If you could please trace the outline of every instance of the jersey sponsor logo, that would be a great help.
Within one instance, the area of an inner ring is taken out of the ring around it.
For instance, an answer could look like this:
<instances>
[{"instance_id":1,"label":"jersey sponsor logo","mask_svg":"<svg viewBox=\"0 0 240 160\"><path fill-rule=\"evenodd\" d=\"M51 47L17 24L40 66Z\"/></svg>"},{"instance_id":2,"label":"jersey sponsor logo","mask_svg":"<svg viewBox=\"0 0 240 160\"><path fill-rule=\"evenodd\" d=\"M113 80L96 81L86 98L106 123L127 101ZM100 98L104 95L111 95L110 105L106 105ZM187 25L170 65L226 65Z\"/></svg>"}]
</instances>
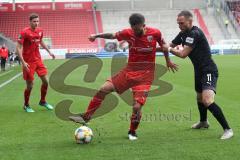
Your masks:
<instances>
[{"instance_id":1,"label":"jersey sponsor logo","mask_svg":"<svg viewBox=\"0 0 240 160\"><path fill-rule=\"evenodd\" d=\"M153 40L153 36L147 36L147 38L148 42L152 42Z\"/></svg>"},{"instance_id":2,"label":"jersey sponsor logo","mask_svg":"<svg viewBox=\"0 0 240 160\"><path fill-rule=\"evenodd\" d=\"M188 37L186 38L186 42L192 44L194 42L194 38Z\"/></svg>"},{"instance_id":3,"label":"jersey sponsor logo","mask_svg":"<svg viewBox=\"0 0 240 160\"><path fill-rule=\"evenodd\" d=\"M152 52L153 51L153 47L147 48L142 48L134 47L132 48L136 49L137 52L144 52L144 53L148 52Z\"/></svg>"}]
</instances>

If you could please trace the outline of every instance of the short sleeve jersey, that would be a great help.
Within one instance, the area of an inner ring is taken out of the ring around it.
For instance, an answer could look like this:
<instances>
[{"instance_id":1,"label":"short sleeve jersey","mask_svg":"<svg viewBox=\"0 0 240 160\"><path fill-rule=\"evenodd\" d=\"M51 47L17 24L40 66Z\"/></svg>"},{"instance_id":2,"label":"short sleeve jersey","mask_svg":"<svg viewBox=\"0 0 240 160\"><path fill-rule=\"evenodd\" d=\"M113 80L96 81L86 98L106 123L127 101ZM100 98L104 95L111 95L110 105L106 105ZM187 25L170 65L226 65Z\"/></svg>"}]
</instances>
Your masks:
<instances>
[{"instance_id":1,"label":"short sleeve jersey","mask_svg":"<svg viewBox=\"0 0 240 160\"><path fill-rule=\"evenodd\" d=\"M135 35L132 29L131 28L127 29L125 29L116 33L116 38L120 41L124 40L128 42L129 46L129 51L128 66L138 66L139 69L147 69L150 65L155 63L156 51L157 42L161 47L164 42L161 32L157 29L149 27L145 27L145 34L139 37Z\"/></svg>"},{"instance_id":2,"label":"short sleeve jersey","mask_svg":"<svg viewBox=\"0 0 240 160\"><path fill-rule=\"evenodd\" d=\"M179 33L172 42L172 43L176 45L180 45L184 46L186 45L192 48L192 50L190 54L188 56L192 62L194 66L195 72L199 73L212 72L217 72L218 70L216 65L212 59L211 54L210 47L206 38L204 34L201 29L200 30L197 26L193 26L191 30L190 31L182 32Z\"/></svg>"},{"instance_id":3,"label":"short sleeve jersey","mask_svg":"<svg viewBox=\"0 0 240 160\"><path fill-rule=\"evenodd\" d=\"M7 58L8 58L8 49L6 48L0 48L0 57Z\"/></svg>"},{"instance_id":4,"label":"short sleeve jersey","mask_svg":"<svg viewBox=\"0 0 240 160\"><path fill-rule=\"evenodd\" d=\"M23 45L23 49L22 54L24 61L26 61L28 63L34 62L41 61L41 58L39 50L39 46L41 41L42 41L43 35L43 30L39 28L37 28L33 31L29 26L22 31L21 32L18 37L18 43L19 43Z\"/></svg>"}]
</instances>

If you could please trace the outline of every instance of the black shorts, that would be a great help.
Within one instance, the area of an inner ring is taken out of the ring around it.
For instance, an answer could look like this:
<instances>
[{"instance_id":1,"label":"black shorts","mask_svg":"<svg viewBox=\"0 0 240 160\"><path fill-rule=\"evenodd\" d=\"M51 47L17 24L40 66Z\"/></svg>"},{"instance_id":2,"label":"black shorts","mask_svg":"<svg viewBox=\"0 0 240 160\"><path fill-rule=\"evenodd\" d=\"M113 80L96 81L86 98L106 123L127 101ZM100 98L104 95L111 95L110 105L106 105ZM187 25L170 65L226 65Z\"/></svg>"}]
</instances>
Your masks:
<instances>
[{"instance_id":1,"label":"black shorts","mask_svg":"<svg viewBox=\"0 0 240 160\"><path fill-rule=\"evenodd\" d=\"M203 90L208 90L206 89L212 90L216 93L217 82L218 78L218 72L207 72L203 73L200 73L202 74L196 73L195 74L195 91L199 93L202 93Z\"/></svg>"}]
</instances>

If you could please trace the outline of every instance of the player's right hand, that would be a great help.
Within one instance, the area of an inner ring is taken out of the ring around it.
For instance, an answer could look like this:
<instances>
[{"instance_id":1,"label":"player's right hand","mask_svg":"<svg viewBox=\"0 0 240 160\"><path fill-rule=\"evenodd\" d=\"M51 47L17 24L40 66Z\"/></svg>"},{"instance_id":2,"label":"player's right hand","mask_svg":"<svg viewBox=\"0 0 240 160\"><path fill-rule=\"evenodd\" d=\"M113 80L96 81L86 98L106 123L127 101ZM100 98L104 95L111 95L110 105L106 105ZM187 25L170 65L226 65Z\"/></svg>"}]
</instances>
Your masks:
<instances>
[{"instance_id":1,"label":"player's right hand","mask_svg":"<svg viewBox=\"0 0 240 160\"><path fill-rule=\"evenodd\" d=\"M175 73L175 71L179 71L177 70L179 69L177 64L176 64L171 61L167 62L167 67L170 72L170 68L172 72Z\"/></svg>"},{"instance_id":2,"label":"player's right hand","mask_svg":"<svg viewBox=\"0 0 240 160\"><path fill-rule=\"evenodd\" d=\"M96 38L96 36L95 35L91 35L88 37L89 41L94 42Z\"/></svg>"},{"instance_id":3,"label":"player's right hand","mask_svg":"<svg viewBox=\"0 0 240 160\"><path fill-rule=\"evenodd\" d=\"M25 62L23 62L22 64L24 71L25 69L28 73L30 71L29 68L29 64Z\"/></svg>"}]
</instances>

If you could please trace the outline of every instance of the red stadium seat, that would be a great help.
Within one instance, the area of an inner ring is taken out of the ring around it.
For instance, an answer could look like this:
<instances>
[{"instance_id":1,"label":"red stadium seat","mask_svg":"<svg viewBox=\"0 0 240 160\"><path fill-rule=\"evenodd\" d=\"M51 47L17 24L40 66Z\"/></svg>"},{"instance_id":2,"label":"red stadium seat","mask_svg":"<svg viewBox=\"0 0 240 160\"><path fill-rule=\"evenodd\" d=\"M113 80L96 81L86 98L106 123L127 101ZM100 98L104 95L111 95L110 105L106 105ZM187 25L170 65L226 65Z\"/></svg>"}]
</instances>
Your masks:
<instances>
[{"instance_id":1,"label":"red stadium seat","mask_svg":"<svg viewBox=\"0 0 240 160\"><path fill-rule=\"evenodd\" d=\"M52 42L52 48L97 48L97 42L93 43L89 42L87 38L90 34L95 33L94 23L93 19L93 15L91 11L49 11L47 12L37 12L40 17L40 26L44 31L44 37L51 38ZM1 32L6 36L10 38L15 41L16 41L18 33L25 27L28 26L28 17L30 12L6 12L4 13L0 13L0 24ZM97 16L99 32L102 32L102 23L101 19L100 12L97 12Z\"/></svg>"}]
</instances>

